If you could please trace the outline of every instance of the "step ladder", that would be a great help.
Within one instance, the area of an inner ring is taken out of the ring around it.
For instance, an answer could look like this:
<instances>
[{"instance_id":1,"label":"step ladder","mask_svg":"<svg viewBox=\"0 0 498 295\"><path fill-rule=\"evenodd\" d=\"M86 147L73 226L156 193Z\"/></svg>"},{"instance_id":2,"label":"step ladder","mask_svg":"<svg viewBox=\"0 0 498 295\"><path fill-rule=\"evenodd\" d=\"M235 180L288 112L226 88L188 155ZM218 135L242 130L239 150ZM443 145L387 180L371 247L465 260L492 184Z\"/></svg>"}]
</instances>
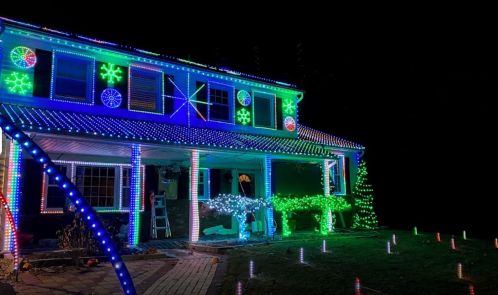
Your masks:
<instances>
[{"instance_id":1,"label":"step ladder","mask_svg":"<svg viewBox=\"0 0 498 295\"><path fill-rule=\"evenodd\" d=\"M167 215L165 195L155 195L154 198L155 209L153 213L152 220L152 238L167 238L171 237L171 231L169 221Z\"/></svg>"}]
</instances>

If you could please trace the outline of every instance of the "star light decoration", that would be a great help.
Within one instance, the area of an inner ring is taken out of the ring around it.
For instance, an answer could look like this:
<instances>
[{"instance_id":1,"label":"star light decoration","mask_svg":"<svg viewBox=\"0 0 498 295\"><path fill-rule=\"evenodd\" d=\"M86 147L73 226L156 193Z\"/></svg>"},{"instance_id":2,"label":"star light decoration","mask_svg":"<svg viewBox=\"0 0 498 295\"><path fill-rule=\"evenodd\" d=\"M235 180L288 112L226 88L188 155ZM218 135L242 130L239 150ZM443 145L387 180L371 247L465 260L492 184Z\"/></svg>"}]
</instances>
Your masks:
<instances>
[{"instance_id":1,"label":"star light decoration","mask_svg":"<svg viewBox=\"0 0 498 295\"><path fill-rule=\"evenodd\" d=\"M186 101L171 114L170 118L172 118L181 108L187 104L188 104L187 117L188 123L188 127L190 127L190 107L192 107L199 115L204 121L207 121L204 117L194 105L192 102L203 104L211 105L212 104L206 102L200 101L193 99L193 97L195 97L197 93L205 87L205 83L197 89L192 95L189 95L189 85L187 88L187 95L184 94L181 90L174 82L169 76L168 78L169 82L179 91L182 96L182 97L171 96L169 95L163 95L166 97L183 100ZM190 73L188 73L187 76L187 81L190 81Z\"/></svg>"},{"instance_id":2,"label":"star light decoration","mask_svg":"<svg viewBox=\"0 0 498 295\"><path fill-rule=\"evenodd\" d=\"M14 92L14 93L18 92L21 94L25 94L29 88L30 90L32 86L32 85L27 74L20 73L16 72L12 72L10 76L7 77L5 81L10 87L8 88L10 92Z\"/></svg>"},{"instance_id":3,"label":"star light decoration","mask_svg":"<svg viewBox=\"0 0 498 295\"><path fill-rule=\"evenodd\" d=\"M241 110L237 111L237 120L244 125L248 124L251 121L250 116L250 112L244 109L239 109Z\"/></svg>"},{"instance_id":4,"label":"star light decoration","mask_svg":"<svg viewBox=\"0 0 498 295\"><path fill-rule=\"evenodd\" d=\"M263 208L271 208L271 202L261 198L251 198L243 196L237 195L237 196L229 194L221 194L217 197L209 200L207 202L209 209L214 210L219 214L229 215L234 214L238 221L239 225L239 240L246 240L248 236L245 232L245 223L248 213L254 214L258 209Z\"/></svg>"},{"instance_id":5,"label":"star light decoration","mask_svg":"<svg viewBox=\"0 0 498 295\"><path fill-rule=\"evenodd\" d=\"M122 72L120 67L115 67L115 65L111 63L108 63L108 65L102 65L101 69L102 71L101 76L103 79L107 79L108 83L114 83L114 79L118 82L122 79L122 75L121 77Z\"/></svg>"}]
</instances>

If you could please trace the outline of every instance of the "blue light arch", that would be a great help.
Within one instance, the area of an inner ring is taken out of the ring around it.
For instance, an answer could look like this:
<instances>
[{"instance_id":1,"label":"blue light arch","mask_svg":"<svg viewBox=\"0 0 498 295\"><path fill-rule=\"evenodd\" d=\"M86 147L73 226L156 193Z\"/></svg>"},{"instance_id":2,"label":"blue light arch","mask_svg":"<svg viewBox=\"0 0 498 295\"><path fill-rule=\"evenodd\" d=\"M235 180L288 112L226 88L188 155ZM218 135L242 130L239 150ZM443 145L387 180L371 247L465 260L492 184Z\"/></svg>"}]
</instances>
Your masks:
<instances>
[{"instance_id":1,"label":"blue light arch","mask_svg":"<svg viewBox=\"0 0 498 295\"><path fill-rule=\"evenodd\" d=\"M136 290L128 270L117 248L94 208L93 209L78 189L65 174L61 172L48 156L33 140L0 113L0 128L13 139L17 141L40 165L46 165L44 172L66 192L66 196L69 197L89 227L94 233L100 245L108 256L121 284L124 294L131 295L136 295Z\"/></svg>"}]
</instances>

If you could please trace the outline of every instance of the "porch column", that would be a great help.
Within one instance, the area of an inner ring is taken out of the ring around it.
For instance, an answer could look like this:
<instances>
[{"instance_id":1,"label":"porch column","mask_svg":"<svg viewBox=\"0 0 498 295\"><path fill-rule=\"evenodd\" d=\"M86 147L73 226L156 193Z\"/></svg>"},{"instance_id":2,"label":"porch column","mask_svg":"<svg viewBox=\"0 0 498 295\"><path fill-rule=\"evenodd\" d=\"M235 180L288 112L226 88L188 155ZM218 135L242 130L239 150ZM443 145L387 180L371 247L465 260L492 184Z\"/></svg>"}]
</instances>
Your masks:
<instances>
[{"instance_id":1,"label":"porch column","mask_svg":"<svg viewBox=\"0 0 498 295\"><path fill-rule=\"evenodd\" d=\"M8 163L8 174L6 198L13 218L16 229L12 229L5 213L5 222L4 247L3 251L13 252L15 244L13 238L12 230L17 230L18 224L20 188L20 184L22 168L22 147L15 140L11 140L10 145Z\"/></svg>"},{"instance_id":2,"label":"porch column","mask_svg":"<svg viewBox=\"0 0 498 295\"><path fill-rule=\"evenodd\" d=\"M140 207L140 201L142 193L142 187L141 180L142 182L141 172L141 148L139 144L132 144L131 161L130 190L129 221L128 246L131 247L135 246L139 243L140 223L140 217L139 213Z\"/></svg>"},{"instance_id":3,"label":"porch column","mask_svg":"<svg viewBox=\"0 0 498 295\"><path fill-rule=\"evenodd\" d=\"M271 159L269 156L265 156L264 163L263 162L264 172L265 194L266 199L269 199L271 196L271 183L272 179L271 174ZM266 234L273 237L274 233L273 224L274 224L273 213L273 209L272 207L265 209L266 223Z\"/></svg>"},{"instance_id":4,"label":"porch column","mask_svg":"<svg viewBox=\"0 0 498 295\"><path fill-rule=\"evenodd\" d=\"M191 166L190 171L190 190L189 188L190 196L189 233L189 242L197 242L199 237L199 211L198 205L198 180L199 158L199 151L194 149L191 153L190 162Z\"/></svg>"},{"instance_id":5,"label":"porch column","mask_svg":"<svg viewBox=\"0 0 498 295\"><path fill-rule=\"evenodd\" d=\"M323 163L323 174L324 192L324 196L328 197L329 195L330 197L330 168L332 165L330 160L325 159ZM332 210L328 210L328 232L333 232L333 223Z\"/></svg>"}]
</instances>

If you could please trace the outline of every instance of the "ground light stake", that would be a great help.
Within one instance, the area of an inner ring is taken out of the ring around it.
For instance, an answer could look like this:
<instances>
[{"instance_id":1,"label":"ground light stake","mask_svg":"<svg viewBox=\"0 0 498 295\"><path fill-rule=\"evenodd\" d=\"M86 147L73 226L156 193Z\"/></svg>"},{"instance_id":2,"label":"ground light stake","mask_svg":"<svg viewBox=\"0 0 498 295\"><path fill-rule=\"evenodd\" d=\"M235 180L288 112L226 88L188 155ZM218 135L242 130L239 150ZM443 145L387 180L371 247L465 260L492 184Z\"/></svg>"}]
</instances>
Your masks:
<instances>
[{"instance_id":1,"label":"ground light stake","mask_svg":"<svg viewBox=\"0 0 498 295\"><path fill-rule=\"evenodd\" d=\"M395 234L394 233L392 237L393 243L393 245L396 245L396 239Z\"/></svg>"},{"instance_id":2,"label":"ground light stake","mask_svg":"<svg viewBox=\"0 0 498 295\"><path fill-rule=\"evenodd\" d=\"M304 263L304 259L303 261L304 255L304 250L301 246L300 251L300 263Z\"/></svg>"},{"instance_id":3,"label":"ground light stake","mask_svg":"<svg viewBox=\"0 0 498 295\"><path fill-rule=\"evenodd\" d=\"M466 231L463 231L463 239L466 240Z\"/></svg>"},{"instance_id":4,"label":"ground light stake","mask_svg":"<svg viewBox=\"0 0 498 295\"><path fill-rule=\"evenodd\" d=\"M463 278L462 273L462 267L461 263L458 263L458 271L457 275L458 273L458 278L461 279Z\"/></svg>"},{"instance_id":5,"label":"ground light stake","mask_svg":"<svg viewBox=\"0 0 498 295\"><path fill-rule=\"evenodd\" d=\"M358 277L357 279L356 277L355 288L356 295L361 295L360 285L360 281Z\"/></svg>"},{"instance_id":6,"label":"ground light stake","mask_svg":"<svg viewBox=\"0 0 498 295\"><path fill-rule=\"evenodd\" d=\"M495 248L498 248L498 239L495 238Z\"/></svg>"},{"instance_id":7,"label":"ground light stake","mask_svg":"<svg viewBox=\"0 0 498 295\"><path fill-rule=\"evenodd\" d=\"M418 235L417 231L417 227L414 227L414 234L417 235Z\"/></svg>"},{"instance_id":8,"label":"ground light stake","mask_svg":"<svg viewBox=\"0 0 498 295\"><path fill-rule=\"evenodd\" d=\"M441 242L440 237L439 231L436 235L438 243L439 242Z\"/></svg>"},{"instance_id":9,"label":"ground light stake","mask_svg":"<svg viewBox=\"0 0 498 295\"><path fill-rule=\"evenodd\" d=\"M474 288L471 284L469 288L470 290L470 295L475 295L474 290Z\"/></svg>"},{"instance_id":10,"label":"ground light stake","mask_svg":"<svg viewBox=\"0 0 498 295\"><path fill-rule=\"evenodd\" d=\"M451 241L451 245L452 249L455 249L454 237L453 239L452 237Z\"/></svg>"},{"instance_id":11,"label":"ground light stake","mask_svg":"<svg viewBox=\"0 0 498 295\"><path fill-rule=\"evenodd\" d=\"M322 245L322 252L325 253L326 251L326 240L323 240Z\"/></svg>"},{"instance_id":12,"label":"ground light stake","mask_svg":"<svg viewBox=\"0 0 498 295\"><path fill-rule=\"evenodd\" d=\"M387 253L390 254L391 254L390 247L390 243L391 242L387 241Z\"/></svg>"},{"instance_id":13,"label":"ground light stake","mask_svg":"<svg viewBox=\"0 0 498 295\"><path fill-rule=\"evenodd\" d=\"M242 295L242 282L238 282L237 285L237 289L236 293L237 291L236 295Z\"/></svg>"},{"instance_id":14,"label":"ground light stake","mask_svg":"<svg viewBox=\"0 0 498 295\"><path fill-rule=\"evenodd\" d=\"M254 274L254 264L253 260L251 260L249 266L249 270L250 278L253 278Z\"/></svg>"}]
</instances>

